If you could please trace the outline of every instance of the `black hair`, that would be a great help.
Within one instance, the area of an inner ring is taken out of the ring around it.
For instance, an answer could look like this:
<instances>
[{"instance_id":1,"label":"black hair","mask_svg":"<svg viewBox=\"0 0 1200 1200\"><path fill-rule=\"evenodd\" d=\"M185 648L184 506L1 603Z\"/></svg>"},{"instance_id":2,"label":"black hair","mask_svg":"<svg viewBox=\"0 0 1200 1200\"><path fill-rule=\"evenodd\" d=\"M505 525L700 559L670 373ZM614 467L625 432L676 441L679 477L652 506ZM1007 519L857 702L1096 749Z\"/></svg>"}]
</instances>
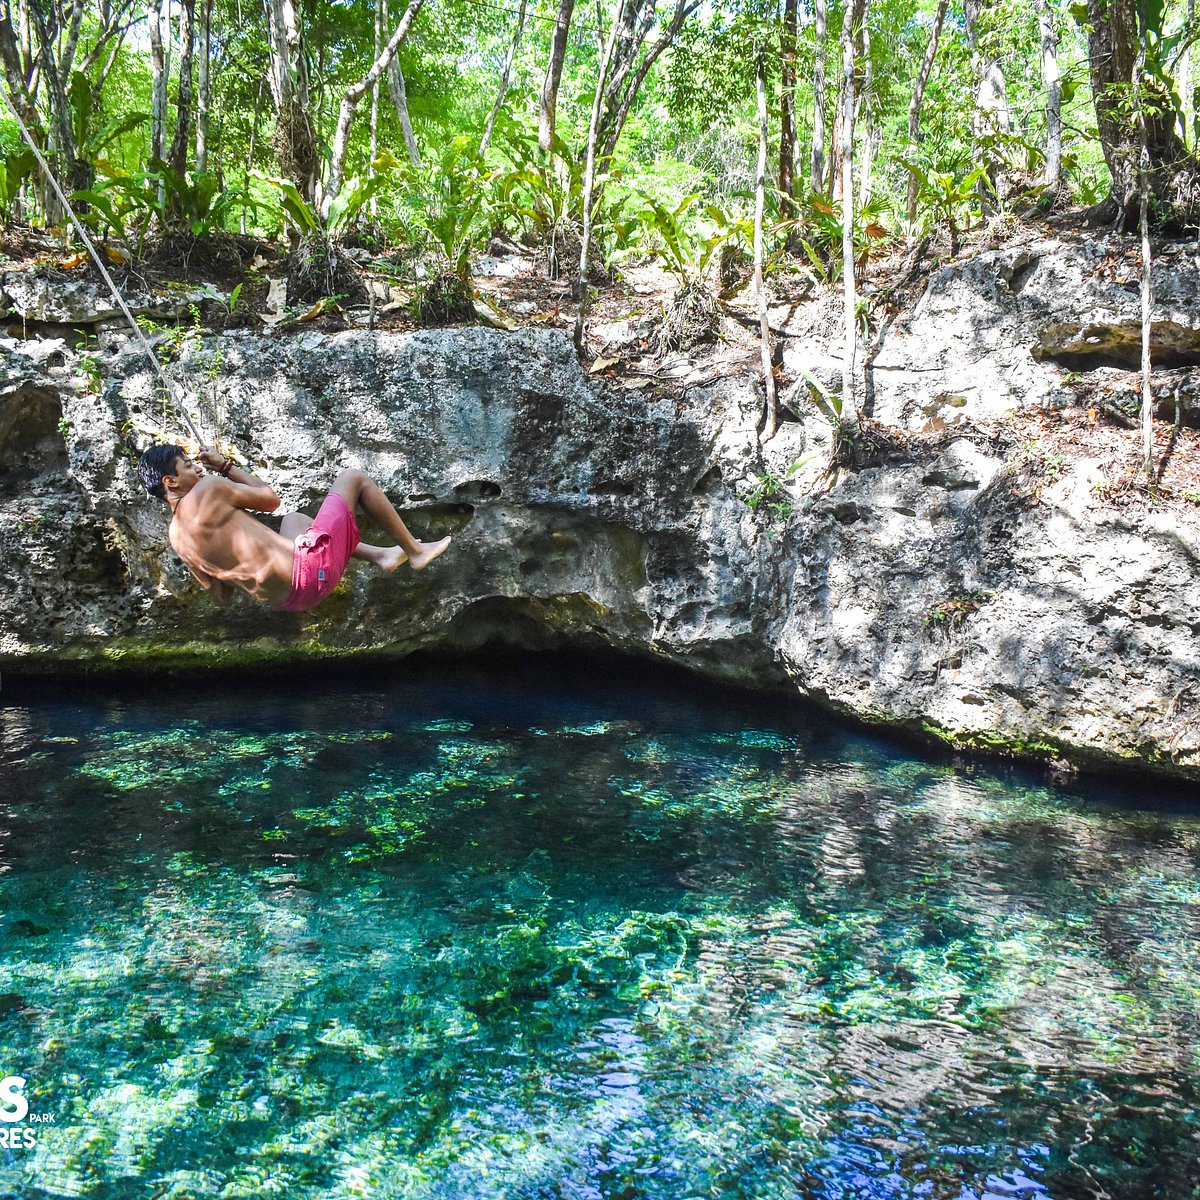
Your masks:
<instances>
[{"instance_id":1,"label":"black hair","mask_svg":"<svg viewBox=\"0 0 1200 1200\"><path fill-rule=\"evenodd\" d=\"M155 444L142 453L138 461L137 472L140 482L149 494L159 499L166 500L166 495L163 483L164 475L174 475L177 459L186 454L181 446L173 444Z\"/></svg>"}]
</instances>

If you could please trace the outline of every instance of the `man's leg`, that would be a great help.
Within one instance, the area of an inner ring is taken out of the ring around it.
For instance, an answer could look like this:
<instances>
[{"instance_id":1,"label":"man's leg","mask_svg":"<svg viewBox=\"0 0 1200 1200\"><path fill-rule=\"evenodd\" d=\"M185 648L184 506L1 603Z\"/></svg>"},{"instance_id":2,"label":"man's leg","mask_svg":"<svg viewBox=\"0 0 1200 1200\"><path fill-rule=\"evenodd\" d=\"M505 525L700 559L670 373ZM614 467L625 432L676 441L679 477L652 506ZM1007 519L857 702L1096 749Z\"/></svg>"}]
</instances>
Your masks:
<instances>
[{"instance_id":1,"label":"man's leg","mask_svg":"<svg viewBox=\"0 0 1200 1200\"><path fill-rule=\"evenodd\" d=\"M352 558L370 563L385 571L393 570L407 560L407 554L397 547L380 547L360 542L352 554ZM281 535L293 542L311 526L314 519L303 513L289 513L282 518L280 529Z\"/></svg>"},{"instance_id":2,"label":"man's leg","mask_svg":"<svg viewBox=\"0 0 1200 1200\"><path fill-rule=\"evenodd\" d=\"M446 537L436 542L424 543L413 537L383 491L364 473L356 469L346 469L339 474L331 491L341 495L353 512L358 505L399 543L396 547L377 547L361 544L355 554L386 571L394 570L406 560L414 570L421 570L447 549L452 538Z\"/></svg>"},{"instance_id":3,"label":"man's leg","mask_svg":"<svg viewBox=\"0 0 1200 1200\"><path fill-rule=\"evenodd\" d=\"M313 519L305 513L287 513L282 519L280 527L280 535L292 542L311 526Z\"/></svg>"}]
</instances>

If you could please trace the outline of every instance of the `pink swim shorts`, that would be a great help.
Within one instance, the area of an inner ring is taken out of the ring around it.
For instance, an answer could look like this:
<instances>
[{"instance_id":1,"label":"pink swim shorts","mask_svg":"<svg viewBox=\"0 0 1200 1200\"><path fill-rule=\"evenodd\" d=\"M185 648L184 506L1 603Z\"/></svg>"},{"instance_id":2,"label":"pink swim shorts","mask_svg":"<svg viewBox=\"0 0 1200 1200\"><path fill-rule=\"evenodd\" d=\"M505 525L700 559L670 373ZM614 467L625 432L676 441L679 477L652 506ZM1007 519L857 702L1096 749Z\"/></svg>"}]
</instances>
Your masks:
<instances>
[{"instance_id":1,"label":"pink swim shorts","mask_svg":"<svg viewBox=\"0 0 1200 1200\"><path fill-rule=\"evenodd\" d=\"M281 611L303 612L311 609L330 594L341 578L360 539L355 517L344 497L331 492L326 497L313 523L295 542L291 593L285 601L276 607Z\"/></svg>"}]
</instances>

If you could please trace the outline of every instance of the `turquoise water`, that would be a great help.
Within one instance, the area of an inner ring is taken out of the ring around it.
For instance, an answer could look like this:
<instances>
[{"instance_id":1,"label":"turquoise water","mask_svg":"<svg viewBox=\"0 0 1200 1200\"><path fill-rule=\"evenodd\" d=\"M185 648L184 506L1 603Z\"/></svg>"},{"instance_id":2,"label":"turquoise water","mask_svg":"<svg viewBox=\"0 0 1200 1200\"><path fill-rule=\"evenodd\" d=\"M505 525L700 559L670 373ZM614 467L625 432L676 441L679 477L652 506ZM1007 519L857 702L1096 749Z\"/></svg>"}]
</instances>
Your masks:
<instances>
[{"instance_id":1,"label":"turquoise water","mask_svg":"<svg viewBox=\"0 0 1200 1200\"><path fill-rule=\"evenodd\" d=\"M773 1198L1200 1197L1200 807L1145 793L1056 793L1029 779L929 762L783 707L669 681L571 684L538 663L516 671L399 675L403 682L202 689L181 678L148 697L3 698L0 720L0 1074L25 1077L28 1138L0 1151L0 1195L116 1197Z\"/></svg>"}]
</instances>

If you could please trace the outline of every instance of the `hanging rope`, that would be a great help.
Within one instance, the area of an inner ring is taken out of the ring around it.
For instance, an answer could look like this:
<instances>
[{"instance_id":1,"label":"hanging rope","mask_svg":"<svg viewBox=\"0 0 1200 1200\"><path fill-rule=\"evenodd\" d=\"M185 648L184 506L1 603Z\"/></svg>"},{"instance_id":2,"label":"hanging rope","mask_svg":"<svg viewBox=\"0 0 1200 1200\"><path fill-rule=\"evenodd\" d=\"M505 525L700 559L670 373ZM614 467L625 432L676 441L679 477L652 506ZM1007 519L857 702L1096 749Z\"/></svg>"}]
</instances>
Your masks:
<instances>
[{"instance_id":1,"label":"hanging rope","mask_svg":"<svg viewBox=\"0 0 1200 1200\"><path fill-rule=\"evenodd\" d=\"M26 143L29 147L50 185L125 317L142 349L154 367L164 391L187 426L193 437L201 446L206 444L183 404L178 401L171 381L167 376L153 349L133 316L84 227L79 220L48 164L6 91L4 97L8 109L14 118Z\"/></svg>"}]
</instances>

